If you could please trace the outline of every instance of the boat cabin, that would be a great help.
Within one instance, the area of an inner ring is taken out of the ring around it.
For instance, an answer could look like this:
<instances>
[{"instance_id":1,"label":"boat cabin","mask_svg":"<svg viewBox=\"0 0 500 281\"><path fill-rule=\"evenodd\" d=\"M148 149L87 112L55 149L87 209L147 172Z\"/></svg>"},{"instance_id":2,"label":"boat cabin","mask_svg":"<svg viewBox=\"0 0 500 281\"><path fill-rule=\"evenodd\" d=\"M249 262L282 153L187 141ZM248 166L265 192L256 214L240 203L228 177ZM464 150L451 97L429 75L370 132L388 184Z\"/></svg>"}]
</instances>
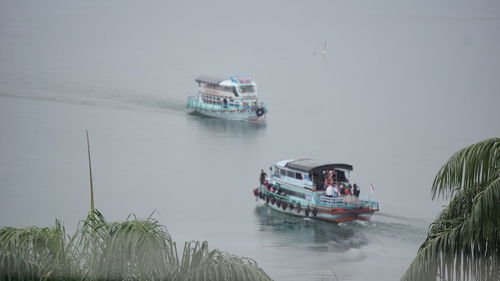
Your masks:
<instances>
[{"instance_id":1,"label":"boat cabin","mask_svg":"<svg viewBox=\"0 0 500 281\"><path fill-rule=\"evenodd\" d=\"M219 78L208 76L201 76L196 79L198 83L200 90L214 94L226 96L241 97L254 97L257 95L256 88L256 84L251 77L244 75L236 75L226 79Z\"/></svg>"},{"instance_id":2,"label":"boat cabin","mask_svg":"<svg viewBox=\"0 0 500 281\"><path fill-rule=\"evenodd\" d=\"M275 178L279 179L285 183L291 184L313 190L325 190L325 180L328 176L329 172L333 174L332 179L334 184L348 184L349 182L348 178L349 172L353 170L352 165L341 163L335 163L321 162L310 159L300 159L296 160L283 160L278 162L271 167L272 175Z\"/></svg>"},{"instance_id":3,"label":"boat cabin","mask_svg":"<svg viewBox=\"0 0 500 281\"><path fill-rule=\"evenodd\" d=\"M256 84L249 76L237 75L226 79L208 76L201 76L196 79L199 87L199 94L201 95L204 102L218 104L230 105L234 103L234 105L250 105L257 102L257 97Z\"/></svg>"}]
</instances>

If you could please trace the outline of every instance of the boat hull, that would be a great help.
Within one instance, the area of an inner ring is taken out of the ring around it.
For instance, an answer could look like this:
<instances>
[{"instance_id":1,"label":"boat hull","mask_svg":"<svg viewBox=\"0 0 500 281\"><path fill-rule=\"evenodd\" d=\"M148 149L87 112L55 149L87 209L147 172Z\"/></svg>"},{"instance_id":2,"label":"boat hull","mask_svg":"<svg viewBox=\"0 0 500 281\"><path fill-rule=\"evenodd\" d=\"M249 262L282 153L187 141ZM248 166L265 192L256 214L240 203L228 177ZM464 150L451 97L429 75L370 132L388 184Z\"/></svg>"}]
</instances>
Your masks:
<instances>
[{"instance_id":1,"label":"boat hull","mask_svg":"<svg viewBox=\"0 0 500 281\"><path fill-rule=\"evenodd\" d=\"M201 102L195 97L188 97L187 107L192 113L196 113L207 117L238 121L258 122L262 122L266 120L267 110L262 107L243 108L243 107L228 106L208 104Z\"/></svg>"},{"instance_id":2,"label":"boat hull","mask_svg":"<svg viewBox=\"0 0 500 281\"><path fill-rule=\"evenodd\" d=\"M194 109L191 111L207 117L238 121L261 122L266 120L266 116L265 112L262 116L257 116L255 110L249 110L244 112L238 111L240 112L221 110L214 110L198 109Z\"/></svg>"},{"instance_id":3,"label":"boat hull","mask_svg":"<svg viewBox=\"0 0 500 281\"><path fill-rule=\"evenodd\" d=\"M378 211L378 204L373 205L362 202L354 202L350 203L344 207L327 206L313 203L313 202L293 200L269 192L262 188L254 189L254 194L258 199L263 200L268 207L286 214L301 217L305 217L313 219L336 223L358 220L364 221L368 221L375 212Z\"/></svg>"}]
</instances>

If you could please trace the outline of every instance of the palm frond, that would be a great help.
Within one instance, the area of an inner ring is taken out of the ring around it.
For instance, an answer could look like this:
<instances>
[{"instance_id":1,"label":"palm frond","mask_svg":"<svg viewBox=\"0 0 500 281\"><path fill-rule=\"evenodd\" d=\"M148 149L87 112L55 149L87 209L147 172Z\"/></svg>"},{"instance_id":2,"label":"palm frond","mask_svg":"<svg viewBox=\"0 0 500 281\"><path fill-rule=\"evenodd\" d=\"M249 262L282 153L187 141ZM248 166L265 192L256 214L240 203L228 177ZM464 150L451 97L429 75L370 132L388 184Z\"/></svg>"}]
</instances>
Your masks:
<instances>
[{"instance_id":1,"label":"palm frond","mask_svg":"<svg viewBox=\"0 0 500 281\"><path fill-rule=\"evenodd\" d=\"M474 204L470 216L469 231L476 233L475 237L489 237L496 238L496 242L500 242L500 176L499 176L486 185L487 186L474 197Z\"/></svg>"},{"instance_id":2,"label":"palm frond","mask_svg":"<svg viewBox=\"0 0 500 281\"><path fill-rule=\"evenodd\" d=\"M436 175L432 188L433 199L437 197L449 198L458 190L462 188L476 188L482 183L486 182L492 177L498 177L498 173L500 166L500 138L491 138L467 147L455 153L443 166Z\"/></svg>"},{"instance_id":3,"label":"palm frond","mask_svg":"<svg viewBox=\"0 0 500 281\"><path fill-rule=\"evenodd\" d=\"M495 281L500 280L500 216L500 156L500 139L494 138L475 144L463 149L452 156L450 160L442 167L435 179L432 191L434 196L451 196L450 202L435 221L430 225L428 236L420 248L415 258L401 280L409 281L418 280L434 280L438 277L444 280L474 280Z\"/></svg>"},{"instance_id":4,"label":"palm frond","mask_svg":"<svg viewBox=\"0 0 500 281\"><path fill-rule=\"evenodd\" d=\"M41 278L55 278L63 276L71 276L75 274L69 262L66 246L66 236L64 228L60 222L57 220L54 227L42 227L30 226L22 228L5 227L0 230L0 279L12 279L21 274L29 277L28 280L37 280Z\"/></svg>"},{"instance_id":5,"label":"palm frond","mask_svg":"<svg viewBox=\"0 0 500 281\"><path fill-rule=\"evenodd\" d=\"M250 281L257 280L268 281L272 280L257 264L254 260L248 258L240 257L216 249L209 251L207 242L193 242L185 242L180 272L181 280L201 281L210 280L235 280Z\"/></svg>"},{"instance_id":6,"label":"palm frond","mask_svg":"<svg viewBox=\"0 0 500 281\"><path fill-rule=\"evenodd\" d=\"M43 228L35 227L17 228L5 227L0 229L0 280L28 280L73 279L94 281L95 280L153 280L189 281L258 280L267 281L272 279L251 259L237 256L217 250L208 250L208 242L186 242L181 262L177 253L176 243L172 239L166 228L153 218L140 219L131 214L124 222L108 222L98 210L94 209L90 211L86 219L80 223L74 235L68 238L59 222L52 228Z\"/></svg>"},{"instance_id":7,"label":"palm frond","mask_svg":"<svg viewBox=\"0 0 500 281\"><path fill-rule=\"evenodd\" d=\"M107 222L99 211L91 212L77 233L77 237L74 241L75 252L80 253L80 258L89 276L100 279L126 279L135 278L152 280L167 275L178 266L175 245L165 227L152 218L141 220L132 215L122 222Z\"/></svg>"}]
</instances>

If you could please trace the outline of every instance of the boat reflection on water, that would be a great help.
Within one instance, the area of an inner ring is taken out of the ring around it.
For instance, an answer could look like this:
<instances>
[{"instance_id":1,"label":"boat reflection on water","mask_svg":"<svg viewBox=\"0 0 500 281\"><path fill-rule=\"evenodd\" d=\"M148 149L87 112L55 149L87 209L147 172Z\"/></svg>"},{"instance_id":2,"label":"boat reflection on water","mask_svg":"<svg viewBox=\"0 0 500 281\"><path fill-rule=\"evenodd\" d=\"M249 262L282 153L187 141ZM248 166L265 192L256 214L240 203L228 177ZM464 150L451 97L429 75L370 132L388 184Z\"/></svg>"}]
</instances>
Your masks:
<instances>
[{"instance_id":1,"label":"boat reflection on water","mask_svg":"<svg viewBox=\"0 0 500 281\"><path fill-rule=\"evenodd\" d=\"M216 135L222 136L226 136L238 138L245 138L258 136L260 134L265 131L266 126L265 122L258 123L239 121L228 120L208 117L200 114L196 112L189 113L190 118L187 119L199 125L194 129Z\"/></svg>"},{"instance_id":2,"label":"boat reflection on water","mask_svg":"<svg viewBox=\"0 0 500 281\"><path fill-rule=\"evenodd\" d=\"M274 242L279 246L302 247L311 249L315 251L342 252L360 248L369 243L362 231L369 222L349 222L337 224L304 218L291 216L267 207L263 205L260 205L255 208L255 214L259 224L259 229L261 232L272 233Z\"/></svg>"}]
</instances>

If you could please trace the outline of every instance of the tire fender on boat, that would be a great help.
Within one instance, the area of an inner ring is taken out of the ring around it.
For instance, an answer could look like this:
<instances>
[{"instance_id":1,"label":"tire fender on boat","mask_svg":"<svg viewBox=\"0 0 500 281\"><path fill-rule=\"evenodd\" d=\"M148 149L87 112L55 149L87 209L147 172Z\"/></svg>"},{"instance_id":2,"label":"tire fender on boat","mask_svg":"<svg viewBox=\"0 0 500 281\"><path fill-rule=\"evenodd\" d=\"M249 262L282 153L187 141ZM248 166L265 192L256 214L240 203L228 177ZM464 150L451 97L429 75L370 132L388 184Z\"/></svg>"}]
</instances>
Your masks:
<instances>
[{"instance_id":1,"label":"tire fender on boat","mask_svg":"<svg viewBox=\"0 0 500 281\"><path fill-rule=\"evenodd\" d=\"M287 204L286 203L282 203L282 209L285 210L287 209Z\"/></svg>"},{"instance_id":2,"label":"tire fender on boat","mask_svg":"<svg viewBox=\"0 0 500 281\"><path fill-rule=\"evenodd\" d=\"M268 197L267 195L265 198L266 203L269 203L270 199L269 195Z\"/></svg>"},{"instance_id":3,"label":"tire fender on boat","mask_svg":"<svg viewBox=\"0 0 500 281\"><path fill-rule=\"evenodd\" d=\"M263 113L265 113L263 108L260 108L256 110L256 115L259 117L263 115L265 114Z\"/></svg>"},{"instance_id":4,"label":"tire fender on boat","mask_svg":"<svg viewBox=\"0 0 500 281\"><path fill-rule=\"evenodd\" d=\"M276 206L279 208L281 206L281 202L279 199L276 203Z\"/></svg>"},{"instance_id":5,"label":"tire fender on boat","mask_svg":"<svg viewBox=\"0 0 500 281\"><path fill-rule=\"evenodd\" d=\"M297 213L300 213L301 209L301 206L299 202L297 205Z\"/></svg>"},{"instance_id":6,"label":"tire fender on boat","mask_svg":"<svg viewBox=\"0 0 500 281\"><path fill-rule=\"evenodd\" d=\"M271 199L271 204L274 204L276 201L276 199L274 198Z\"/></svg>"},{"instance_id":7,"label":"tire fender on boat","mask_svg":"<svg viewBox=\"0 0 500 281\"><path fill-rule=\"evenodd\" d=\"M305 214L307 218L309 215L310 210L309 207L305 209Z\"/></svg>"},{"instance_id":8,"label":"tire fender on boat","mask_svg":"<svg viewBox=\"0 0 500 281\"><path fill-rule=\"evenodd\" d=\"M312 212L313 216L316 217L318 212L317 208L314 208Z\"/></svg>"}]
</instances>

